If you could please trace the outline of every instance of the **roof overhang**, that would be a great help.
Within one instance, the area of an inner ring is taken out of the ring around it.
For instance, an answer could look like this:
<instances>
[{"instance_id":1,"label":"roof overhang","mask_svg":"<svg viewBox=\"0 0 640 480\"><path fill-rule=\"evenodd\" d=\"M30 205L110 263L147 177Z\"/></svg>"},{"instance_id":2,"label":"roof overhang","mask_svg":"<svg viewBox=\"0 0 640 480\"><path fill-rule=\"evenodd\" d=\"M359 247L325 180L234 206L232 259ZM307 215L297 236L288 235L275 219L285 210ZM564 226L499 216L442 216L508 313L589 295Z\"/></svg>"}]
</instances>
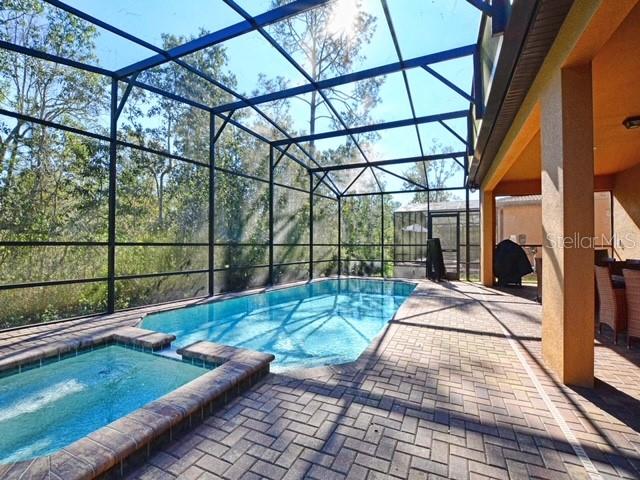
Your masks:
<instances>
[{"instance_id":1,"label":"roof overhang","mask_svg":"<svg viewBox=\"0 0 640 480\"><path fill-rule=\"evenodd\" d=\"M482 122L478 133L469 175L469 186L477 188L483 181L503 142L563 23L573 4L573 0L528 0L514 2L509 22L504 33L504 37Z\"/></svg>"}]
</instances>

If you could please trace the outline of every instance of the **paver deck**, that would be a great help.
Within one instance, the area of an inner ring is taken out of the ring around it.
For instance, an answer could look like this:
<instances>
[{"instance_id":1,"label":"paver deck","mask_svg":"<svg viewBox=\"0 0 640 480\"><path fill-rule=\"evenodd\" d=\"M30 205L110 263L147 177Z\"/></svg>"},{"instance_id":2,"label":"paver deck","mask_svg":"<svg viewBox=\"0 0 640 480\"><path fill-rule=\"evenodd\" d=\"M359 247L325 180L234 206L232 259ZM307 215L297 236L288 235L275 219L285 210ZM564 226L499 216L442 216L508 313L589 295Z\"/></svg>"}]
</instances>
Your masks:
<instances>
[{"instance_id":1,"label":"paver deck","mask_svg":"<svg viewBox=\"0 0 640 480\"><path fill-rule=\"evenodd\" d=\"M129 479L288 478L518 478L640 478L640 343L633 350L612 346L609 337L596 344L596 389L576 390L560 386L544 368L540 356L540 304L510 294L472 284L422 282L357 367L314 370L312 374L272 374L197 427L152 455L145 465L128 474ZM58 331L41 327L0 339L0 356L56 336L77 335L78 329L110 328L135 322L132 316L120 315L73 324L59 324Z\"/></svg>"}]
</instances>

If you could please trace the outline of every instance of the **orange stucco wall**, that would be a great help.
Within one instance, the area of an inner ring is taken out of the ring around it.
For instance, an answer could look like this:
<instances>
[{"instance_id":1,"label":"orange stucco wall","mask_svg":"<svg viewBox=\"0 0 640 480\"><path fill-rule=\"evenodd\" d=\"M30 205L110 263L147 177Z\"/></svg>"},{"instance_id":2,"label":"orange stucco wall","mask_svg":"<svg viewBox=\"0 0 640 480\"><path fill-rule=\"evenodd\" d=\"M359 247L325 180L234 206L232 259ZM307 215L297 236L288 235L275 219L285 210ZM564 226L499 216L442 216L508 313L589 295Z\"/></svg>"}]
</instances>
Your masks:
<instances>
[{"instance_id":1,"label":"orange stucco wall","mask_svg":"<svg viewBox=\"0 0 640 480\"><path fill-rule=\"evenodd\" d=\"M535 204L497 206L497 242L507 239L511 239L519 243L518 239L520 235L526 235L526 244L534 245L542 245L542 228L541 203Z\"/></svg>"},{"instance_id":2,"label":"orange stucco wall","mask_svg":"<svg viewBox=\"0 0 640 480\"><path fill-rule=\"evenodd\" d=\"M541 203L530 203L519 205L500 205L499 199L496 208L496 222L497 226L496 239L497 243L507 238L518 242L518 235L526 234L526 245L539 245L543 244L542 216ZM609 240L611 233L611 206L608 192L599 192L594 195L594 229L597 240L596 246L599 246L600 239ZM640 175L640 169L637 174Z\"/></svg>"}]
</instances>

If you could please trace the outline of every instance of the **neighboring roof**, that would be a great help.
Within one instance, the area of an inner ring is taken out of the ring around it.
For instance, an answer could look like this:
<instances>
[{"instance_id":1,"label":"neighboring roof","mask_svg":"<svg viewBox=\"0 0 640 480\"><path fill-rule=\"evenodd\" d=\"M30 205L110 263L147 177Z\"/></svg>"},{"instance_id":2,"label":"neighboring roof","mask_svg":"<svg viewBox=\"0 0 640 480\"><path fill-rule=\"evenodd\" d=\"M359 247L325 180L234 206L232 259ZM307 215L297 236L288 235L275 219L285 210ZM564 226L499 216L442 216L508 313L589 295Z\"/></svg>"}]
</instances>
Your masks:
<instances>
[{"instance_id":1,"label":"neighboring roof","mask_svg":"<svg viewBox=\"0 0 640 480\"><path fill-rule=\"evenodd\" d=\"M542 201L542 195L530 195L528 196L512 196L496 198L496 205L501 207L511 205L540 205Z\"/></svg>"},{"instance_id":2,"label":"neighboring roof","mask_svg":"<svg viewBox=\"0 0 640 480\"><path fill-rule=\"evenodd\" d=\"M417 212L438 211L465 211L465 200L452 200L454 201L434 202L429 204L425 203L412 203L398 208L395 213ZM496 206L519 205L541 204L542 199L542 195L530 195L528 196L513 196L496 198ZM479 200L470 200L469 204L470 210L477 210L479 207Z\"/></svg>"},{"instance_id":3,"label":"neighboring roof","mask_svg":"<svg viewBox=\"0 0 640 480\"><path fill-rule=\"evenodd\" d=\"M504 34L503 47L500 52L486 107L477 139L473 158L470 166L469 185L476 187L481 184L543 63L573 3L573 0L526 0L513 2L510 20Z\"/></svg>"},{"instance_id":4,"label":"neighboring roof","mask_svg":"<svg viewBox=\"0 0 640 480\"><path fill-rule=\"evenodd\" d=\"M437 211L465 211L465 200L452 200L454 201L434 202L429 204L425 203L413 203L405 205L395 210L394 213L418 212ZM501 207L512 205L541 205L542 199L542 195L527 195L525 196L505 196L496 198L496 206ZM608 197L609 192L594 192L595 199L603 199ZM469 204L470 210L477 210L479 207L479 200L470 200Z\"/></svg>"}]
</instances>

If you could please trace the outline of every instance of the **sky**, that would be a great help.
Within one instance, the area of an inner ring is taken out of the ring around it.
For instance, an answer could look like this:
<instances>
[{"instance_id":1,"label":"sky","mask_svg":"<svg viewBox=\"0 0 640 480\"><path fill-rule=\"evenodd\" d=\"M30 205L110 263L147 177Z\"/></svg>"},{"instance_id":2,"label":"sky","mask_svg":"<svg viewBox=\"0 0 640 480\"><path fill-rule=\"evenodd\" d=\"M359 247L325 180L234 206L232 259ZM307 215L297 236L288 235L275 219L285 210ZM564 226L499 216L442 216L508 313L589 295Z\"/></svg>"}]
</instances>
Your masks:
<instances>
[{"instance_id":1,"label":"sky","mask_svg":"<svg viewBox=\"0 0 640 480\"><path fill-rule=\"evenodd\" d=\"M161 33L168 33L190 37L215 31L243 20L240 16L220 0L65 0L69 4L157 46L161 46ZM464 0L387 0L404 60L474 43L477 39L480 12ZM290 87L305 83L305 79L256 31L224 43L229 60L228 67L237 76L239 93L249 94L256 88L258 76L262 72L268 79L284 75ZM468 101L422 69L417 68L406 71L417 116L468 109ZM362 0L363 9L377 18L376 29L371 42L362 52L366 58L352 67L356 71L398 61L380 0ZM154 54L154 52L100 29L96 47L100 66L110 69L118 69ZM382 101L370 112L374 120L382 122L411 118L411 111L401 72L387 76L380 92ZM380 140L366 153L369 161L421 155L414 126L400 129L380 131ZM470 91L472 75L472 61L470 57L432 65L432 68L466 91ZM455 151L464 150L463 145L440 124L427 124L418 127L426 151L433 140L451 146ZM294 127L301 134L308 133L308 116L306 104L294 99L291 104ZM334 28L349 28L353 0L337 0L341 4ZM271 0L238 0L238 4L253 16L269 9ZM466 137L466 119L447 121L449 126ZM382 175L387 183L387 190L400 189L402 182L389 175ZM330 148L341 142L343 137L318 143L318 148ZM327 121L319 125L318 131L333 129ZM462 175L457 175L449 184L462 185ZM405 167L389 167L400 174Z\"/></svg>"}]
</instances>

